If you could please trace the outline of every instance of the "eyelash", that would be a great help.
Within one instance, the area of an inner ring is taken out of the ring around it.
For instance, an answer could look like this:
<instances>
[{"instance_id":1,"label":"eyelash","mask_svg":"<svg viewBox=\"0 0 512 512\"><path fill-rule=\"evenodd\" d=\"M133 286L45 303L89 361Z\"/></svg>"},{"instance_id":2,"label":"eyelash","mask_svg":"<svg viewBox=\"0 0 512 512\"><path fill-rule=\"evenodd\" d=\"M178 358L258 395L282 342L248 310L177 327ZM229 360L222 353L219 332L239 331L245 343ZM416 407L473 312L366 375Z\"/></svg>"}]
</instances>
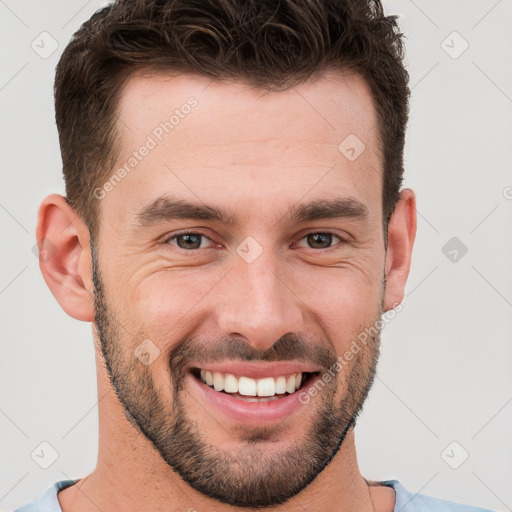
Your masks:
<instances>
[{"instance_id":1,"label":"eyelash","mask_svg":"<svg viewBox=\"0 0 512 512\"><path fill-rule=\"evenodd\" d=\"M328 230L316 231L312 231L307 233L302 236L299 240L300 241L310 235L315 234L328 234L336 237L339 241L338 243L324 249L306 248L313 251L321 251L325 252L333 249L340 245L344 245L348 242L332 231ZM192 231L182 231L175 234L163 240L163 244L169 244L171 240L173 240L181 236L186 235L192 235L201 236L215 243L215 242L202 232ZM186 252L191 252L196 251L201 249L183 249L177 246L174 246L179 250Z\"/></svg>"}]
</instances>

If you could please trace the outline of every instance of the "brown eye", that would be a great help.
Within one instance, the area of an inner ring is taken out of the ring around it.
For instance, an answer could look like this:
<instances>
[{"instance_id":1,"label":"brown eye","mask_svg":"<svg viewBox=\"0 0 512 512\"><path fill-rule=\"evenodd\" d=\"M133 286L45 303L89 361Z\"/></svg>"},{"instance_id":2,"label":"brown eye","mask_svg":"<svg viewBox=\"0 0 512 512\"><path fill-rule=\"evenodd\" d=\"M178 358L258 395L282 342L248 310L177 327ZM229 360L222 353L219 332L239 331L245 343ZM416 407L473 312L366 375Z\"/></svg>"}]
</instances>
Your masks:
<instances>
[{"instance_id":1,"label":"brown eye","mask_svg":"<svg viewBox=\"0 0 512 512\"><path fill-rule=\"evenodd\" d=\"M333 233L329 232L314 232L305 236L300 240L306 240L309 248L316 249L327 249L339 244L333 244L333 237L340 242L344 242L345 241Z\"/></svg>"},{"instance_id":2,"label":"brown eye","mask_svg":"<svg viewBox=\"0 0 512 512\"><path fill-rule=\"evenodd\" d=\"M165 242L170 244L175 245L179 248L185 250L194 250L199 249L205 247L201 247L203 239L210 240L204 234L195 232L185 232L176 234L168 238ZM176 240L176 243L173 241Z\"/></svg>"}]
</instances>

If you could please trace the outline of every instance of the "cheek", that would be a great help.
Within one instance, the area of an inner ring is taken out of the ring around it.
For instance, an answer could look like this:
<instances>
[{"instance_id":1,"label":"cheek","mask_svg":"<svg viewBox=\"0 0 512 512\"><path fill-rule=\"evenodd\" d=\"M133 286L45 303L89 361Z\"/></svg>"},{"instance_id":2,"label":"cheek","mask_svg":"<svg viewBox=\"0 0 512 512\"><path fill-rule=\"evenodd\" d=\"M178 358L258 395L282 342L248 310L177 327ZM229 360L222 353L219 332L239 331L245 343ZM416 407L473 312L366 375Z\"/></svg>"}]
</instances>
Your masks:
<instances>
[{"instance_id":1,"label":"cheek","mask_svg":"<svg viewBox=\"0 0 512 512\"><path fill-rule=\"evenodd\" d=\"M302 283L297 294L301 298L300 304L309 310L313 323L320 326L324 331L326 338L331 340L338 354L344 352L351 342L355 339L378 319L381 312L381 282L375 273L371 279L366 275L362 276L361 272L354 272L349 269L340 268L338 269L329 269L329 272L315 272L315 277Z\"/></svg>"},{"instance_id":2,"label":"cheek","mask_svg":"<svg viewBox=\"0 0 512 512\"><path fill-rule=\"evenodd\" d=\"M163 343L172 342L186 335L192 329L192 321L202 309L202 301L214 287L218 280L217 276L207 274L204 269L189 269L185 271L164 270L156 272L139 283L129 293L126 297L126 309L129 313L127 320L131 323L137 322L140 327L148 334L153 336Z\"/></svg>"},{"instance_id":3,"label":"cheek","mask_svg":"<svg viewBox=\"0 0 512 512\"><path fill-rule=\"evenodd\" d=\"M333 268L302 264L292 265L279 277L294 293L296 306L304 310L304 319L312 315L312 325L316 324L325 329L325 335L339 343L358 333L372 322L380 310L382 276L376 263L359 258L353 261L347 258L340 267ZM129 325L134 325L163 344L171 343L185 336L200 322L199 316L216 310L216 287L225 273L222 267L210 271L200 266L195 269L160 269L136 282L128 280L122 290L118 287L117 292L122 299L118 304L120 317ZM297 326L299 330L308 329L307 325Z\"/></svg>"}]
</instances>

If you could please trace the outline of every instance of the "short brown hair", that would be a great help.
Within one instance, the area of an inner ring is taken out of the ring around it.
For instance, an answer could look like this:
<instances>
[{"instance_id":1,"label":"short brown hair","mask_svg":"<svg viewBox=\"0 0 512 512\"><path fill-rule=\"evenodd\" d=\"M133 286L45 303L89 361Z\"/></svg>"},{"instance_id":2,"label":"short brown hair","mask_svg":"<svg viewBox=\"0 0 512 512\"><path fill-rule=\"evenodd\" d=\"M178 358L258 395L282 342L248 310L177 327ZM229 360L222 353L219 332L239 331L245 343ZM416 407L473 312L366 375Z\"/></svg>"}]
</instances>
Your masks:
<instances>
[{"instance_id":1,"label":"short brown hair","mask_svg":"<svg viewBox=\"0 0 512 512\"><path fill-rule=\"evenodd\" d=\"M382 211L386 245L389 220L398 200L403 178L403 155L405 132L409 109L409 76L403 64L404 47L396 16L385 16L379 0L191 0L118 0L113 4L102 8L80 27L64 51L57 66L54 91L56 116L68 202L87 225L93 239L99 228L99 201L91 193L113 173L121 148L117 119L120 90L134 72L147 70L161 72L175 71L193 73L217 80L237 79L267 90L284 90L305 81L308 77L325 69L351 70L360 74L369 86L377 113L383 161Z\"/></svg>"}]
</instances>

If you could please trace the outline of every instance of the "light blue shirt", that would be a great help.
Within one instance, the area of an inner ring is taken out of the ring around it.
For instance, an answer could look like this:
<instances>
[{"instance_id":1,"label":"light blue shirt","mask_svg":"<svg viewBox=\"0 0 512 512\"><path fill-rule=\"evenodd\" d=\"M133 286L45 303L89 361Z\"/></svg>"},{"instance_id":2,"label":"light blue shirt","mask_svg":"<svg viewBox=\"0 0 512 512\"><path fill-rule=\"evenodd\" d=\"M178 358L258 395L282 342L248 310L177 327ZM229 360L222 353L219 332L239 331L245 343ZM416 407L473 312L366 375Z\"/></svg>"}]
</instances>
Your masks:
<instances>
[{"instance_id":1,"label":"light blue shirt","mask_svg":"<svg viewBox=\"0 0 512 512\"><path fill-rule=\"evenodd\" d=\"M380 484L393 487L396 494L396 500L393 512L494 512L487 509L465 505L459 503L429 496L422 494L414 494L406 490L398 480L379 481ZM26 504L13 512L63 512L57 498L57 494L60 490L72 485L79 480L61 480L50 486L35 500Z\"/></svg>"}]
</instances>

